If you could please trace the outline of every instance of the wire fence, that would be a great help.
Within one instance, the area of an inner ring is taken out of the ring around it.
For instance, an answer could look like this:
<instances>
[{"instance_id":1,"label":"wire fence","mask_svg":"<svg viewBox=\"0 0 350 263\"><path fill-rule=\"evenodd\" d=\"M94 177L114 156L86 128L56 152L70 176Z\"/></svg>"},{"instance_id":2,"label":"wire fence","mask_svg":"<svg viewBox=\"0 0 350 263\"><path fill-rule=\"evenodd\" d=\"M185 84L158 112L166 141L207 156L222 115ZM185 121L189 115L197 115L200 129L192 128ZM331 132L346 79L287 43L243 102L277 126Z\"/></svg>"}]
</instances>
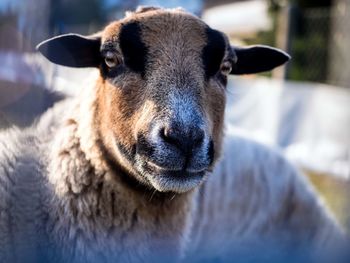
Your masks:
<instances>
[{"instance_id":1,"label":"wire fence","mask_svg":"<svg viewBox=\"0 0 350 263\"><path fill-rule=\"evenodd\" d=\"M312 8L301 10L296 8L291 16L293 29L290 38L290 47L293 58L288 73L287 78L294 80L320 82L350 88L350 52L347 50L350 42L350 4L344 4L340 6L336 5L331 8Z\"/></svg>"}]
</instances>

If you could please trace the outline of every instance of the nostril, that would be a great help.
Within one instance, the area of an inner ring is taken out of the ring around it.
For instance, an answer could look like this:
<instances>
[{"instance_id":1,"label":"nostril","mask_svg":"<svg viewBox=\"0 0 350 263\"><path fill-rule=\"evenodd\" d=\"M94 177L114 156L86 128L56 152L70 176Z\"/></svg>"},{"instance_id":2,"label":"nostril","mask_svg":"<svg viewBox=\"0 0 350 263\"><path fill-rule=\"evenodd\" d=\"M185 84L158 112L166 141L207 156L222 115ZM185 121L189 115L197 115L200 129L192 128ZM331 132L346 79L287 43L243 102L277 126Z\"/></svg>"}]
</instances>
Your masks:
<instances>
[{"instance_id":1,"label":"nostril","mask_svg":"<svg viewBox=\"0 0 350 263\"><path fill-rule=\"evenodd\" d=\"M161 128L160 131L160 136L164 141L169 143L172 144L178 144L178 140L182 139L181 138L177 136L173 130L169 128Z\"/></svg>"},{"instance_id":2,"label":"nostril","mask_svg":"<svg viewBox=\"0 0 350 263\"><path fill-rule=\"evenodd\" d=\"M167 143L175 146L180 149L184 151L190 151L194 148L201 146L203 143L205 135L204 131L201 129L176 129L168 127L164 127L159 129L159 136L163 141Z\"/></svg>"},{"instance_id":3,"label":"nostril","mask_svg":"<svg viewBox=\"0 0 350 263\"><path fill-rule=\"evenodd\" d=\"M171 137L171 130L168 128L164 128L163 127L162 132L164 138L168 138Z\"/></svg>"},{"instance_id":4,"label":"nostril","mask_svg":"<svg viewBox=\"0 0 350 263\"><path fill-rule=\"evenodd\" d=\"M159 134L160 138L163 138L161 139L166 140L167 135L168 131L167 133L166 128L162 128L159 130Z\"/></svg>"}]
</instances>

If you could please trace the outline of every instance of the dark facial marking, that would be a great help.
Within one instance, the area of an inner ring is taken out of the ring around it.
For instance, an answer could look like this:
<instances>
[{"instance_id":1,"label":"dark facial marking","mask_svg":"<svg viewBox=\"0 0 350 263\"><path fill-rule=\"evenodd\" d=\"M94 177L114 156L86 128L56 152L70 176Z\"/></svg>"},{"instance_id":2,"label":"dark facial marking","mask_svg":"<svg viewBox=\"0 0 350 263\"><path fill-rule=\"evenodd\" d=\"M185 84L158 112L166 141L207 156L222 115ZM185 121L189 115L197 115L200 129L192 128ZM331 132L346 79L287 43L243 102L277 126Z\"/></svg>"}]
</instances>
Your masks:
<instances>
[{"instance_id":1,"label":"dark facial marking","mask_svg":"<svg viewBox=\"0 0 350 263\"><path fill-rule=\"evenodd\" d=\"M221 63L224 56L225 50L225 41L222 35L219 31L214 30L209 27L207 27L206 31L207 41L207 45L203 48L202 55L202 59L206 77L207 79L213 76L217 73L220 68Z\"/></svg>"},{"instance_id":2,"label":"dark facial marking","mask_svg":"<svg viewBox=\"0 0 350 263\"><path fill-rule=\"evenodd\" d=\"M212 165L213 164L215 151L214 150L214 145L213 140L210 140L210 142L208 150L208 157L210 161L210 165Z\"/></svg>"},{"instance_id":3,"label":"dark facial marking","mask_svg":"<svg viewBox=\"0 0 350 263\"><path fill-rule=\"evenodd\" d=\"M120 46L124 57L125 65L133 71L140 73L142 77L145 75L145 70L147 59L147 55L148 51L146 45L142 42L141 35L141 30L140 25L136 22L132 22L127 24L123 25L119 36L120 42Z\"/></svg>"}]
</instances>

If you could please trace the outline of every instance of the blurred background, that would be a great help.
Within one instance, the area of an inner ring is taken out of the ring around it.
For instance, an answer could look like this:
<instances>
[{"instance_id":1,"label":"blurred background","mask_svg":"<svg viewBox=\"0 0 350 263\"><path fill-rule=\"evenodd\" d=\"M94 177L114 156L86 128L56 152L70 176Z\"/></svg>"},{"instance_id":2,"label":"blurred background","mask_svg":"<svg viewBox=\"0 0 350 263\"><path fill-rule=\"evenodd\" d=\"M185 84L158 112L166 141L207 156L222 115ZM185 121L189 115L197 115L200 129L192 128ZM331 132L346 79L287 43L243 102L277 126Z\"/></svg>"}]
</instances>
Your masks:
<instances>
[{"instance_id":1,"label":"blurred background","mask_svg":"<svg viewBox=\"0 0 350 263\"><path fill-rule=\"evenodd\" d=\"M13 126L25 128L56 102L67 96L78 94L87 73L96 76L97 72L93 69L73 69L52 65L35 51L35 46L40 42L55 35L69 32L88 34L98 31L110 21L123 17L126 10L132 10L139 5L150 5L168 7L176 7L180 6L201 17L211 26L226 33L234 45L265 44L281 48L291 54L292 59L287 65L272 72L253 76L231 77L228 84L227 133L238 132L279 149L306 174L345 227L350 231L350 33L350 0L190 0L24 0L0 0L0 131Z\"/></svg>"}]
</instances>

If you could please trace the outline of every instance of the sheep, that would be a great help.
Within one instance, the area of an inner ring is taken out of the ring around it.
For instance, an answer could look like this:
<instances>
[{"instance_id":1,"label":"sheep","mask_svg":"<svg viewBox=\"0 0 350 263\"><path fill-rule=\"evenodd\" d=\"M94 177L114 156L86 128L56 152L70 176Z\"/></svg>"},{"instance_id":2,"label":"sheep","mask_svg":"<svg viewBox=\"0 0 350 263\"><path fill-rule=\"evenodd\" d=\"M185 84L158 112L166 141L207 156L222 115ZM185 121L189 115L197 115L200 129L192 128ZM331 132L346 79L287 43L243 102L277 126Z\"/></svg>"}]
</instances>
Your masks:
<instances>
[{"instance_id":1,"label":"sheep","mask_svg":"<svg viewBox=\"0 0 350 263\"><path fill-rule=\"evenodd\" d=\"M333 246L343 241L344 235L340 227L297 171L278 153L244 137L236 135L224 135L225 86L228 74L248 74L269 70L286 62L290 57L280 50L264 46L240 48L231 46L224 34L209 27L198 18L180 9L140 8L121 19L112 23L99 33L91 36L71 34L55 37L41 43L37 49L53 63L73 67L97 67L100 74L94 85L86 85L80 95L57 103L42 116L36 125L21 131L14 129L0 133L0 262L200 262L213 260L245 262L282 260L286 262L293 254L295 261L315 256L319 259L331 258L334 262Z\"/></svg>"}]
</instances>

